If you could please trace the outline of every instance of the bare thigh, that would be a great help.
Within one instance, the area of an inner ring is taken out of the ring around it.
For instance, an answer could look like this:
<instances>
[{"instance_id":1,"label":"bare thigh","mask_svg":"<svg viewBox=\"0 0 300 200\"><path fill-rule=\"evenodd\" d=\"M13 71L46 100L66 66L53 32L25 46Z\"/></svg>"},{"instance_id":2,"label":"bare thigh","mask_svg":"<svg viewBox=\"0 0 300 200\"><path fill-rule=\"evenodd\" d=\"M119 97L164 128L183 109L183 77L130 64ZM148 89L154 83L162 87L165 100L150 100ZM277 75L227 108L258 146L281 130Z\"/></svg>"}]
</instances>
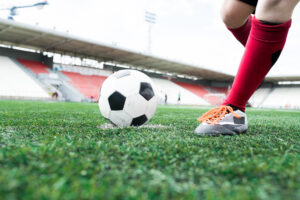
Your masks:
<instances>
[{"instance_id":1,"label":"bare thigh","mask_svg":"<svg viewBox=\"0 0 300 200\"><path fill-rule=\"evenodd\" d=\"M256 12L255 16L257 19L275 23L282 23L287 21L292 18L291 17L294 9L299 1L300 0L259 0L256 8Z\"/></svg>"}]
</instances>

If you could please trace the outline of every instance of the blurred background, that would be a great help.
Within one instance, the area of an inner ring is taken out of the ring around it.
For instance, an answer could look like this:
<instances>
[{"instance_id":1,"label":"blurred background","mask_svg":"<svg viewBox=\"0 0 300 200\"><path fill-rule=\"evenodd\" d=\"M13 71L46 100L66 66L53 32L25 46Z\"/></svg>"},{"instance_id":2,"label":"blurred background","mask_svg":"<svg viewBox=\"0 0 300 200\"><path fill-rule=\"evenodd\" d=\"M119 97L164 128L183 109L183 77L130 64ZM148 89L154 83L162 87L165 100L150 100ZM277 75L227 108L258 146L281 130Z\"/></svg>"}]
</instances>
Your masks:
<instances>
[{"instance_id":1,"label":"blurred background","mask_svg":"<svg viewBox=\"0 0 300 200\"><path fill-rule=\"evenodd\" d=\"M9 1L0 1L0 98L72 101L85 101L96 102L98 98L98 92L103 81L112 73L117 70L130 68L142 71L150 76L155 81L161 104L210 105L218 105L227 95L238 67L244 49L233 37L223 24L219 14L222 2L217 0L130 0L126 1L116 0L88 0L84 1L74 0L11 0ZM300 13L298 8L294 12L293 23L285 48L279 60L270 72L268 76L249 102L251 106L259 107L298 108L300 104L300 65L297 58L300 46Z\"/></svg>"}]
</instances>

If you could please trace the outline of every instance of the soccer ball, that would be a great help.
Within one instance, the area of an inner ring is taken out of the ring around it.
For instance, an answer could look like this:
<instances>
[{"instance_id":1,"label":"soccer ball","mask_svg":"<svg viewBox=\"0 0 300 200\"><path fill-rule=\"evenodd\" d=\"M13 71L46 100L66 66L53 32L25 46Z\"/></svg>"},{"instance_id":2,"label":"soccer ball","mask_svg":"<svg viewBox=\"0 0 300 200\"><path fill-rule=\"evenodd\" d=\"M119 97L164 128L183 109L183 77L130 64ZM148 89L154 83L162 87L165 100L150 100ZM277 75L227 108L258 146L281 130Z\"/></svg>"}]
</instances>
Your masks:
<instances>
[{"instance_id":1,"label":"soccer ball","mask_svg":"<svg viewBox=\"0 0 300 200\"><path fill-rule=\"evenodd\" d=\"M153 117L155 113L157 105L157 98L155 90L152 81L148 76L141 72L134 70L121 70L111 75L104 81L100 90L99 99L99 108L102 115L112 123L120 127L135 126L140 126L144 124Z\"/></svg>"}]
</instances>

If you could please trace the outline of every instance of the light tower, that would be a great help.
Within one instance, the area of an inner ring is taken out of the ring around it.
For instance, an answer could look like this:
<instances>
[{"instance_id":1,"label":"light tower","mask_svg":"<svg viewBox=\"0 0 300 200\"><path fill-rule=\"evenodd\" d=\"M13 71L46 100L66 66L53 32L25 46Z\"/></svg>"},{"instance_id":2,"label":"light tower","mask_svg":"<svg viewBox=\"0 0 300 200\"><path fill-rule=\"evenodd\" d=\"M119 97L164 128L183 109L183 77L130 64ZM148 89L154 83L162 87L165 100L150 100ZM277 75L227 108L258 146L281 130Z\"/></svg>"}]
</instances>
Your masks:
<instances>
[{"instance_id":1,"label":"light tower","mask_svg":"<svg viewBox=\"0 0 300 200\"><path fill-rule=\"evenodd\" d=\"M152 12L146 11L145 12L145 21L148 25L148 42L146 51L149 53L151 53L152 39L152 27L156 22L156 14Z\"/></svg>"},{"instance_id":2,"label":"light tower","mask_svg":"<svg viewBox=\"0 0 300 200\"><path fill-rule=\"evenodd\" d=\"M17 14L17 10L20 9L27 8L36 7L40 9L44 7L44 6L49 4L48 3L47 1L42 1L40 2L36 2L38 3L28 5L14 6L8 8L4 8L0 9L1 10L9 10L9 14L8 19L13 20L14 20L14 16L18 15Z\"/></svg>"}]
</instances>

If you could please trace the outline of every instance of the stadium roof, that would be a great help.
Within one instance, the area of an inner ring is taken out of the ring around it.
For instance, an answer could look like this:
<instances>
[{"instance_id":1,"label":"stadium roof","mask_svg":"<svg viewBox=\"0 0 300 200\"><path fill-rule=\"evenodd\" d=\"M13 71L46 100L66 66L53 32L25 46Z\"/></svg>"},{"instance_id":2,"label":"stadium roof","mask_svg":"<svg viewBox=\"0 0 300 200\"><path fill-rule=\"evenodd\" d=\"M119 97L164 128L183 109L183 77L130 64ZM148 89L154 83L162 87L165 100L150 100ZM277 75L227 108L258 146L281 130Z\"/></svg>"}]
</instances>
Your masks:
<instances>
[{"instance_id":1,"label":"stadium roof","mask_svg":"<svg viewBox=\"0 0 300 200\"><path fill-rule=\"evenodd\" d=\"M274 82L272 83L283 82L287 81L294 82L299 82L300 80L300 76L273 76L269 77L266 77L265 80L267 82Z\"/></svg>"},{"instance_id":2,"label":"stadium roof","mask_svg":"<svg viewBox=\"0 0 300 200\"><path fill-rule=\"evenodd\" d=\"M112 62L145 69L149 69L163 72L167 72L180 75L184 75L196 77L200 79L224 81L230 81L234 80L232 75L221 73L206 69L193 65L170 60L126 49L102 43L92 40L52 30L16 22L11 20L0 19L0 43L7 45L10 45L38 50L44 52L52 52L79 57L95 59L99 61Z\"/></svg>"},{"instance_id":3,"label":"stadium roof","mask_svg":"<svg viewBox=\"0 0 300 200\"><path fill-rule=\"evenodd\" d=\"M49 29L42 28L37 26L29 25L13 21L0 18L0 44L15 46L38 50L42 52L48 52L59 53L72 56L95 59L95 60L109 62L131 66L144 69L148 69L158 71L180 75L185 75L200 78L198 79L221 81L232 81L234 77L230 75L199 67L194 65L175 61L143 53L130 50L88 39L76 36L66 33L59 32ZM275 83L279 81L300 81L300 76L279 76L277 77L266 77L265 81Z\"/></svg>"}]
</instances>

